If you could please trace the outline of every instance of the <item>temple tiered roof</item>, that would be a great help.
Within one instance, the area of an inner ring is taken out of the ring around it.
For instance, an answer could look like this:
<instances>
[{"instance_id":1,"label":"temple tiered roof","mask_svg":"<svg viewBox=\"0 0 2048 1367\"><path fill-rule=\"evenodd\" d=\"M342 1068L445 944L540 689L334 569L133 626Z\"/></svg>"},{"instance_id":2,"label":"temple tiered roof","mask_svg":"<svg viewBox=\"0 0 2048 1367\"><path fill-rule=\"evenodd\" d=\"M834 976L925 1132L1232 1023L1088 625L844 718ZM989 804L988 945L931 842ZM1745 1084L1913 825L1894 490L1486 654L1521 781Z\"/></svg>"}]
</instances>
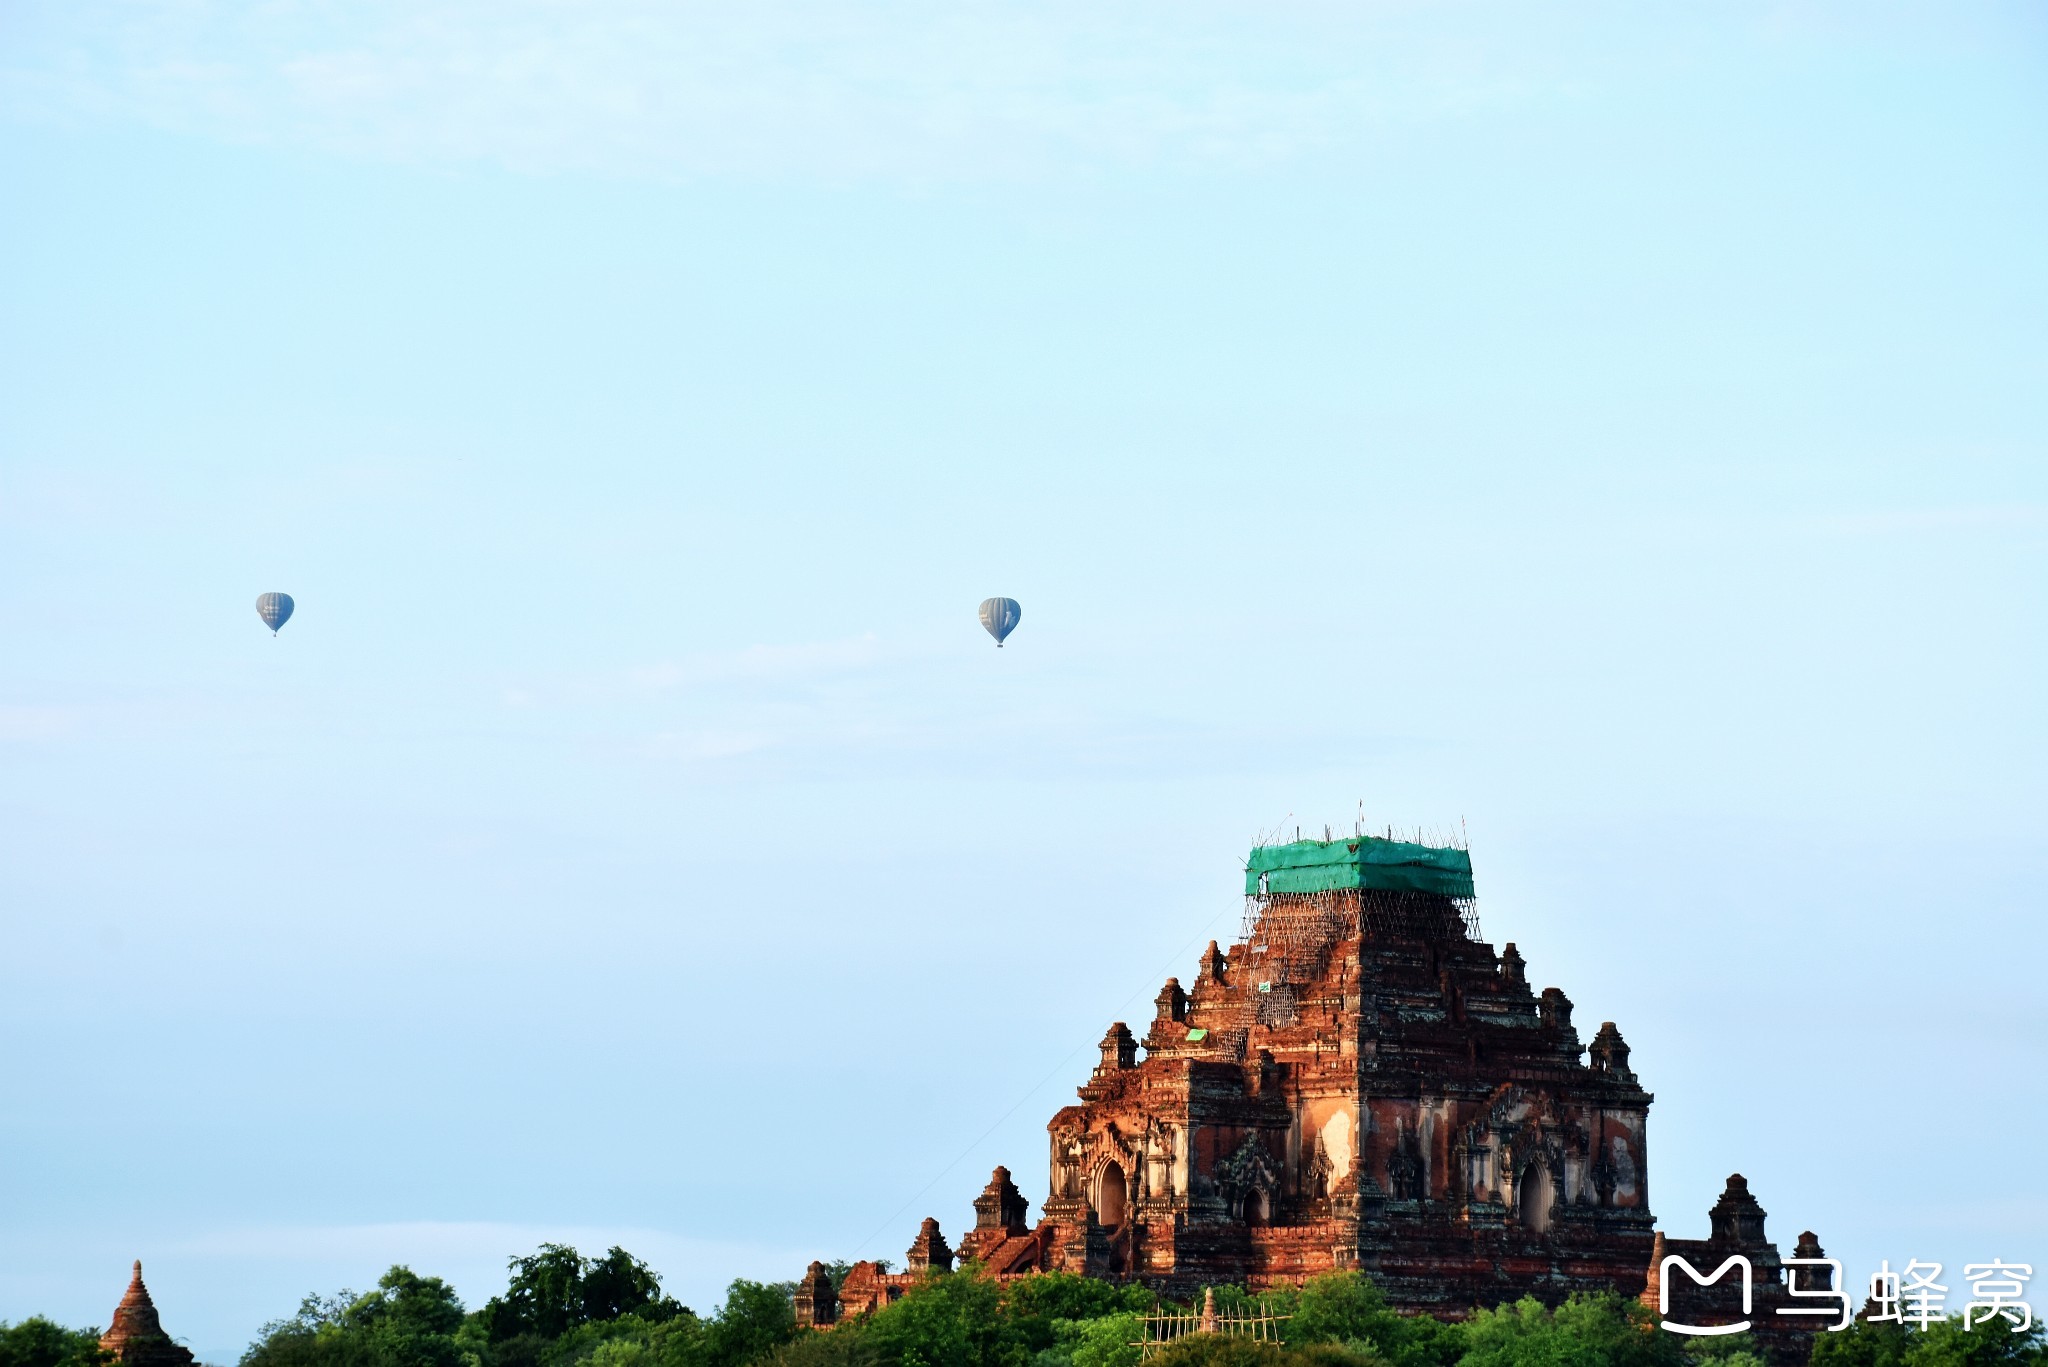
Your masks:
<instances>
[{"instance_id":1,"label":"temple tiered roof","mask_svg":"<svg viewBox=\"0 0 2048 1367\"><path fill-rule=\"evenodd\" d=\"M192 1367L194 1356L190 1350L173 1340L162 1328L159 1316L143 1280L141 1262L134 1262L131 1281L113 1316L110 1326L100 1341L100 1347L125 1367Z\"/></svg>"}]
</instances>

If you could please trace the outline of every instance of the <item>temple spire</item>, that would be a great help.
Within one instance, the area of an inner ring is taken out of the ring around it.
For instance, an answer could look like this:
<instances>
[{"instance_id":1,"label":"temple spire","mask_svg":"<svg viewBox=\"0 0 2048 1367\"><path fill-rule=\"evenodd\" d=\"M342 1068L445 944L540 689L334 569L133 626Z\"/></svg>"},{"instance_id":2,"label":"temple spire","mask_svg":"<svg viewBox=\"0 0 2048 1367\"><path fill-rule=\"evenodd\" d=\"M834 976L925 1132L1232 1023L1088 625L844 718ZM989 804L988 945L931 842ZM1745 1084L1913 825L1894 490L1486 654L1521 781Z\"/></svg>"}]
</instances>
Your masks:
<instances>
[{"instance_id":1,"label":"temple spire","mask_svg":"<svg viewBox=\"0 0 2048 1367\"><path fill-rule=\"evenodd\" d=\"M163 1330L158 1313L143 1279L141 1262L137 1259L133 1262L131 1281L113 1315L111 1324L100 1340L100 1348L125 1367L192 1367L193 1353L175 1341Z\"/></svg>"}]
</instances>

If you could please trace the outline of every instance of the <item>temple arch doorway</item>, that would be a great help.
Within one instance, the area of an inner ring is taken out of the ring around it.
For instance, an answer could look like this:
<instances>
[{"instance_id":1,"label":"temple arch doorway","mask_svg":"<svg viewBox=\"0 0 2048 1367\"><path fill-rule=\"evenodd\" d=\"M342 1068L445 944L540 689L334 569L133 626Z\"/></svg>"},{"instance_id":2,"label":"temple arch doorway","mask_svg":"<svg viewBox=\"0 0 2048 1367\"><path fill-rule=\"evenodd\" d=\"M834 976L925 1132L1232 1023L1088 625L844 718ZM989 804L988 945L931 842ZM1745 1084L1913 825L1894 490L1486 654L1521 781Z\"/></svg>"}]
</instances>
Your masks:
<instances>
[{"instance_id":1,"label":"temple arch doorway","mask_svg":"<svg viewBox=\"0 0 2048 1367\"><path fill-rule=\"evenodd\" d=\"M1524 1228L1536 1233L1546 1232L1550 1224L1550 1212L1555 1199L1551 1175L1547 1164L1539 1160L1526 1165L1516 1182L1516 1195L1517 1215Z\"/></svg>"},{"instance_id":2,"label":"temple arch doorway","mask_svg":"<svg viewBox=\"0 0 2048 1367\"><path fill-rule=\"evenodd\" d=\"M1124 1225L1127 1211L1127 1177L1121 1165L1111 1160L1100 1169L1097 1179L1097 1187L1093 1204L1098 1222L1106 1228L1115 1229Z\"/></svg>"}]
</instances>

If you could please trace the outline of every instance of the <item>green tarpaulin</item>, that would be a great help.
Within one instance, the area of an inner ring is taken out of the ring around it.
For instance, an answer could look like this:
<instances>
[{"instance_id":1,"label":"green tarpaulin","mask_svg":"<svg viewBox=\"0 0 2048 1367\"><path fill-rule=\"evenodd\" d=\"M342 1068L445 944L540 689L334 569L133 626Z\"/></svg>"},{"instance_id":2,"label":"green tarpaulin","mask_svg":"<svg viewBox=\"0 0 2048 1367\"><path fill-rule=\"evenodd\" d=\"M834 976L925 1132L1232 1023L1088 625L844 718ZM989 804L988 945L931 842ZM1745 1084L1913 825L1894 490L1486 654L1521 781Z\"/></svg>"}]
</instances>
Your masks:
<instances>
[{"instance_id":1,"label":"green tarpaulin","mask_svg":"<svg viewBox=\"0 0 2048 1367\"><path fill-rule=\"evenodd\" d=\"M1475 894L1468 850L1432 847L1376 837L1364 836L1330 841L1305 840L1282 845L1256 847L1251 851L1246 870L1246 895L1304 893L1351 889L1427 892L1455 898L1472 898Z\"/></svg>"}]
</instances>

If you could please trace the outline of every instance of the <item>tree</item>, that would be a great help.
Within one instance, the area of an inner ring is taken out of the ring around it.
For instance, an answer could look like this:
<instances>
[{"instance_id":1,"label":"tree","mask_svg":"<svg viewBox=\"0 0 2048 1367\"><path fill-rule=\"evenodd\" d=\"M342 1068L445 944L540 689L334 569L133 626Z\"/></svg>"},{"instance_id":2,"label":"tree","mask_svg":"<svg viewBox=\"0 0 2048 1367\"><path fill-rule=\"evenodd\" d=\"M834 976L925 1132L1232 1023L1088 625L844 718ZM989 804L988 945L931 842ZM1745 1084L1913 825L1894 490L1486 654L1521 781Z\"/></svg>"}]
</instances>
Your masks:
<instances>
[{"instance_id":1,"label":"tree","mask_svg":"<svg viewBox=\"0 0 2048 1367\"><path fill-rule=\"evenodd\" d=\"M1448 1367L1460 1357L1465 1345L1457 1328L1428 1316L1405 1316L1391 1310L1379 1289L1364 1275L1349 1270L1312 1277L1294 1291L1274 1293L1269 1298L1270 1309L1290 1316L1283 1324L1283 1337L1290 1346L1321 1344L1346 1345L1399 1367Z\"/></svg>"},{"instance_id":2,"label":"tree","mask_svg":"<svg viewBox=\"0 0 2048 1367\"><path fill-rule=\"evenodd\" d=\"M1001 1287L994 1278L973 1271L930 1277L909 1290L901 1299L876 1312L863 1332L879 1363L904 1367L998 1367L1004 1356L998 1351L1007 1336ZM1009 1356L1020 1359L1027 1356L1020 1352Z\"/></svg>"},{"instance_id":3,"label":"tree","mask_svg":"<svg viewBox=\"0 0 2048 1367\"><path fill-rule=\"evenodd\" d=\"M1148 1367L1289 1367L1294 1360L1281 1343L1209 1334L1190 1334L1177 1339L1148 1360Z\"/></svg>"},{"instance_id":4,"label":"tree","mask_svg":"<svg viewBox=\"0 0 2048 1367\"><path fill-rule=\"evenodd\" d=\"M1051 1320L1083 1320L1117 1313L1151 1310L1156 1303L1155 1295L1138 1285L1119 1286L1102 1280L1065 1272L1051 1272L1012 1281L1003 1290L1004 1310L1013 1317Z\"/></svg>"},{"instance_id":5,"label":"tree","mask_svg":"<svg viewBox=\"0 0 2048 1367\"><path fill-rule=\"evenodd\" d=\"M1811 1360L1812 1367L2044 1367L2048 1362L2048 1345L2044 1345L2044 1326L2037 1322L2025 1333L2014 1333L2008 1320L1997 1319L1965 1329L1959 1317L1930 1324L1925 1330L1908 1329L1898 1323L1858 1321L1845 1330L1818 1335Z\"/></svg>"},{"instance_id":6,"label":"tree","mask_svg":"<svg viewBox=\"0 0 2048 1367\"><path fill-rule=\"evenodd\" d=\"M463 1322L465 1309L451 1286L439 1277L422 1277L402 1265L393 1266L380 1280L378 1290L360 1298L344 1313L344 1323L351 1327L447 1337L453 1335Z\"/></svg>"},{"instance_id":7,"label":"tree","mask_svg":"<svg viewBox=\"0 0 2048 1367\"><path fill-rule=\"evenodd\" d=\"M1817 1335L1810 1360L1810 1367L1904 1367L1907 1351L1912 1346L1906 1329L1899 1323L1858 1320L1844 1330Z\"/></svg>"},{"instance_id":8,"label":"tree","mask_svg":"<svg viewBox=\"0 0 2048 1367\"><path fill-rule=\"evenodd\" d=\"M661 1291L659 1277L648 1265L615 1245L602 1259L587 1259L570 1246L546 1243L533 1254L508 1260L511 1276L506 1293L487 1302L478 1315L485 1337L494 1346L519 1338L555 1341L582 1325L607 1322L629 1315L660 1322L689 1312ZM539 1345L529 1344L501 1353L499 1358L524 1358Z\"/></svg>"},{"instance_id":9,"label":"tree","mask_svg":"<svg viewBox=\"0 0 2048 1367\"><path fill-rule=\"evenodd\" d=\"M1298 1367L1387 1367L1386 1360L1375 1353L1369 1346L1358 1343L1342 1343L1330 1342L1290 1348L1290 1361Z\"/></svg>"},{"instance_id":10,"label":"tree","mask_svg":"<svg viewBox=\"0 0 2048 1367\"><path fill-rule=\"evenodd\" d=\"M78 1330L67 1329L42 1316L33 1316L16 1324L0 1321L0 1367L101 1367L111 1359L99 1346L100 1331L96 1329Z\"/></svg>"},{"instance_id":11,"label":"tree","mask_svg":"<svg viewBox=\"0 0 2048 1367\"><path fill-rule=\"evenodd\" d=\"M583 1321L582 1281L584 1258L571 1246L545 1243L533 1254L509 1259L510 1276L507 1292L488 1301L479 1314L492 1344L524 1335L553 1340Z\"/></svg>"},{"instance_id":12,"label":"tree","mask_svg":"<svg viewBox=\"0 0 2048 1367\"><path fill-rule=\"evenodd\" d=\"M1531 1297L1491 1310L1479 1310L1461 1329L1466 1349L1458 1367L1685 1367L1687 1356L1678 1336L1656 1332L1644 1308L1610 1293L1573 1296L1553 1312Z\"/></svg>"},{"instance_id":13,"label":"tree","mask_svg":"<svg viewBox=\"0 0 2048 1367\"><path fill-rule=\"evenodd\" d=\"M1925 1331L1916 1331L1905 1357L1905 1367L2022 1367L2041 1367L2048 1362L2048 1343L2044 1343L2044 1325L2038 1320L2024 1333L2014 1333L2010 1323L1998 1317L1966 1329L1960 1316L1928 1326Z\"/></svg>"},{"instance_id":14,"label":"tree","mask_svg":"<svg viewBox=\"0 0 2048 1367\"><path fill-rule=\"evenodd\" d=\"M464 1321L463 1306L451 1287L439 1277L422 1277L400 1264L387 1271L375 1291L359 1296L346 1292L333 1298L306 1297L295 1316L265 1325L258 1340L243 1354L242 1367L465 1367L454 1336Z\"/></svg>"},{"instance_id":15,"label":"tree","mask_svg":"<svg viewBox=\"0 0 2048 1367\"><path fill-rule=\"evenodd\" d=\"M859 1320L824 1331L803 1333L778 1348L764 1361L772 1367L876 1367L878 1360L874 1347L866 1338Z\"/></svg>"},{"instance_id":16,"label":"tree","mask_svg":"<svg viewBox=\"0 0 2048 1367\"><path fill-rule=\"evenodd\" d=\"M344 1362L346 1353L342 1342L346 1310L361 1298L355 1292L346 1290L326 1299L315 1294L306 1295L293 1315L262 1325L257 1340L242 1354L241 1367L316 1367Z\"/></svg>"},{"instance_id":17,"label":"tree","mask_svg":"<svg viewBox=\"0 0 2048 1367\"><path fill-rule=\"evenodd\" d=\"M1055 1321L1055 1350L1073 1367L1136 1367L1143 1355L1139 1345L1144 1339L1144 1320L1140 1313L1130 1311L1085 1318Z\"/></svg>"},{"instance_id":18,"label":"tree","mask_svg":"<svg viewBox=\"0 0 2048 1367\"><path fill-rule=\"evenodd\" d=\"M703 1367L742 1367L763 1358L797 1333L793 1307L787 1294L772 1286L738 1278L728 1288L726 1300L714 1317L704 1325L700 1353Z\"/></svg>"},{"instance_id":19,"label":"tree","mask_svg":"<svg viewBox=\"0 0 2048 1367\"><path fill-rule=\"evenodd\" d=\"M547 1346L543 1355L549 1367L700 1367L705 1358L704 1327L695 1315L684 1309L680 1314L653 1321L637 1315L624 1315L612 1320L587 1324Z\"/></svg>"},{"instance_id":20,"label":"tree","mask_svg":"<svg viewBox=\"0 0 2048 1367\"><path fill-rule=\"evenodd\" d=\"M583 1316L586 1322L601 1322L629 1315L652 1321L666 1320L689 1311L661 1291L659 1277L648 1265L615 1245L602 1259L590 1260L584 1265L582 1287Z\"/></svg>"},{"instance_id":21,"label":"tree","mask_svg":"<svg viewBox=\"0 0 2048 1367\"><path fill-rule=\"evenodd\" d=\"M1022 1358L1049 1352L1080 1367L1134 1367L1139 1353L1129 1345L1143 1336L1140 1314L1156 1307L1156 1297L1140 1285L1119 1285L1062 1271L1015 1280L1001 1287L1002 1346L994 1351L1005 1358Z\"/></svg>"}]
</instances>

